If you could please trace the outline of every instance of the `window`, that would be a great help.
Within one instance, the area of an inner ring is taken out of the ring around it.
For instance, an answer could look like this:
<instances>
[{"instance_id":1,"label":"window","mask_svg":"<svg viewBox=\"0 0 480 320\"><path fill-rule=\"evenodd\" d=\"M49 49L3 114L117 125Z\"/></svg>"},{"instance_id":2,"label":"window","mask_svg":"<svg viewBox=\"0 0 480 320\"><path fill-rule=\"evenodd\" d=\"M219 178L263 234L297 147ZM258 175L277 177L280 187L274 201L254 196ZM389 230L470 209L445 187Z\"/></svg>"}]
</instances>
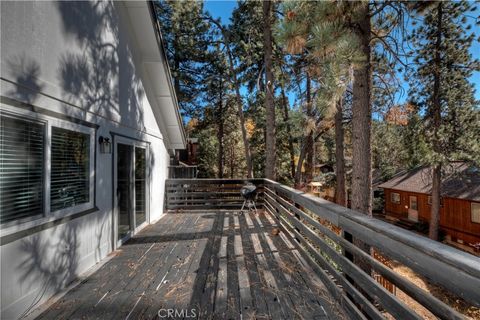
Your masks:
<instances>
[{"instance_id":1,"label":"window","mask_svg":"<svg viewBox=\"0 0 480 320\"><path fill-rule=\"evenodd\" d=\"M398 193L391 193L391 202L396 204L400 204L400 194Z\"/></svg>"},{"instance_id":2,"label":"window","mask_svg":"<svg viewBox=\"0 0 480 320\"><path fill-rule=\"evenodd\" d=\"M89 158L90 143L88 134L67 130L62 128L52 127L51 140L51 212L89 202L89 189L90 183L89 178L90 172L89 168L90 156Z\"/></svg>"},{"instance_id":3,"label":"window","mask_svg":"<svg viewBox=\"0 0 480 320\"><path fill-rule=\"evenodd\" d=\"M2 113L0 116L0 171L1 175L0 184L0 223L13 221L44 214L44 152L45 124L12 117Z\"/></svg>"},{"instance_id":4,"label":"window","mask_svg":"<svg viewBox=\"0 0 480 320\"><path fill-rule=\"evenodd\" d=\"M1 104L0 121L0 222L2 229L6 234L36 225L52 219L90 209L94 207L94 169L95 129L38 113L23 110L10 106Z\"/></svg>"},{"instance_id":5,"label":"window","mask_svg":"<svg viewBox=\"0 0 480 320\"><path fill-rule=\"evenodd\" d=\"M472 202L471 205L471 221L475 223L480 223L480 203L476 203Z\"/></svg>"}]
</instances>

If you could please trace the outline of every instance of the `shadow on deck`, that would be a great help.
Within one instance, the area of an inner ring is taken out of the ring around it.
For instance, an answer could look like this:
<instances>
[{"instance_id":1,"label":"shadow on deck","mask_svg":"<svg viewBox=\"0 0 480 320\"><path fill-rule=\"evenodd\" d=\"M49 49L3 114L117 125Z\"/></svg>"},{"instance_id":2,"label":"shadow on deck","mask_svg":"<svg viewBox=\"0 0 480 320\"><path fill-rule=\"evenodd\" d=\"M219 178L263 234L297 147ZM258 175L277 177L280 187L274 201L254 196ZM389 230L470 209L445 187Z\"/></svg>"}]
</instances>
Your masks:
<instances>
[{"instance_id":1,"label":"shadow on deck","mask_svg":"<svg viewBox=\"0 0 480 320\"><path fill-rule=\"evenodd\" d=\"M277 235L273 231L277 226L275 220L266 212L240 214L236 211L226 210L211 211L192 211L167 214L157 223L146 228L115 252L116 256L40 315L38 319L150 319L154 318L217 319L327 319L345 318L343 314L320 280L298 252L290 235L283 232Z\"/></svg>"}]
</instances>

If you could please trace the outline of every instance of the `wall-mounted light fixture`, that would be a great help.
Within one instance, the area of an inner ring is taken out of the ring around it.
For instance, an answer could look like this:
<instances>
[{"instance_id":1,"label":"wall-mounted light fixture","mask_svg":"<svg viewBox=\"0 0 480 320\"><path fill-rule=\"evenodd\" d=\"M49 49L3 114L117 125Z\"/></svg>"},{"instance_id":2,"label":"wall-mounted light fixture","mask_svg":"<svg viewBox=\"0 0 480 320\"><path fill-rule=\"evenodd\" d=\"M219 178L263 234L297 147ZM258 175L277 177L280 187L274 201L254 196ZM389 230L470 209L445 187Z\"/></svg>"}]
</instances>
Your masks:
<instances>
[{"instance_id":1,"label":"wall-mounted light fixture","mask_svg":"<svg viewBox=\"0 0 480 320\"><path fill-rule=\"evenodd\" d=\"M110 142L110 138L100 136L98 140L100 148L100 152L102 153L109 154L112 152L112 143Z\"/></svg>"}]
</instances>

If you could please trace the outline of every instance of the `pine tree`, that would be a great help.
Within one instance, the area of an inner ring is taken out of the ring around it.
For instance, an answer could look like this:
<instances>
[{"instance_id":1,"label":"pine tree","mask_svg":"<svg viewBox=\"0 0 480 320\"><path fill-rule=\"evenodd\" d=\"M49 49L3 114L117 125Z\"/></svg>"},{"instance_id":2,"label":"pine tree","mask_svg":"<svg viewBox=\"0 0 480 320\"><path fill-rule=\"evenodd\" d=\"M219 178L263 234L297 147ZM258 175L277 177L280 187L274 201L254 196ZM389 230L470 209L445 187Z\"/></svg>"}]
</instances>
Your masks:
<instances>
[{"instance_id":1,"label":"pine tree","mask_svg":"<svg viewBox=\"0 0 480 320\"><path fill-rule=\"evenodd\" d=\"M302 162L306 156L306 173L308 173L313 161L313 154L311 150L315 141L313 137L321 120L331 120L336 111L337 105L351 79L351 66L359 62L358 42L356 37L349 29L343 15L345 7L343 3L335 1L315 2L296 2L292 1L284 4L285 17L278 27L277 38L285 47L290 54L303 54L306 66L306 111L309 122L306 126L307 130L301 149L296 171L296 185L299 181ZM315 101L311 101L311 94L310 79L314 80L318 85L315 91L316 95ZM320 114L319 118L313 120L312 113ZM311 107L315 103L315 113Z\"/></svg>"},{"instance_id":2,"label":"pine tree","mask_svg":"<svg viewBox=\"0 0 480 320\"><path fill-rule=\"evenodd\" d=\"M437 240L440 216L441 182L442 169L452 160L468 160L479 161L480 155L480 123L478 103L474 98L474 86L468 81L474 70L479 70L479 61L472 57L469 51L475 35L469 31L467 14L472 8L472 3L465 1L456 2L450 1L438 2L426 9L422 25L413 32L413 43L415 47L414 60L416 67L413 71L410 94L413 101L424 112L424 132L428 149L427 163L432 169L432 204L429 237Z\"/></svg>"},{"instance_id":3,"label":"pine tree","mask_svg":"<svg viewBox=\"0 0 480 320\"><path fill-rule=\"evenodd\" d=\"M273 2L269 0L263 0L264 38L264 53L265 75L265 98L266 120L266 142L265 177L269 179L275 180L276 154L276 136L275 123L274 86L273 69L272 62L273 50L272 27L273 19L274 15L272 14Z\"/></svg>"},{"instance_id":4,"label":"pine tree","mask_svg":"<svg viewBox=\"0 0 480 320\"><path fill-rule=\"evenodd\" d=\"M182 113L190 117L197 117L201 110L203 98L202 91L202 86L204 79L204 75L202 71L208 61L208 47L212 41L212 35L210 31L209 25L203 18L203 2L199 1L189 1L183 0L179 1L165 0L155 2L157 17L161 22L163 36L166 43L167 55L173 78L176 93Z\"/></svg>"},{"instance_id":5,"label":"pine tree","mask_svg":"<svg viewBox=\"0 0 480 320\"><path fill-rule=\"evenodd\" d=\"M337 204L347 207L346 180L345 160L344 151L344 138L343 115L343 98L340 98L337 104L337 109L335 115L335 154L336 172L335 170L336 177L335 200Z\"/></svg>"},{"instance_id":6,"label":"pine tree","mask_svg":"<svg viewBox=\"0 0 480 320\"><path fill-rule=\"evenodd\" d=\"M245 115L244 114L244 102L240 90L241 84L237 73L235 59L232 47L232 42L235 38L233 32L222 25L220 21L207 16L208 21L217 28L220 34L219 42L221 42L225 48L230 76L230 81L234 89L237 107L237 114L240 124L240 125L244 147L245 160L247 164L247 178L253 178L253 166L250 143L247 132Z\"/></svg>"},{"instance_id":7,"label":"pine tree","mask_svg":"<svg viewBox=\"0 0 480 320\"><path fill-rule=\"evenodd\" d=\"M353 151L352 172L352 195L351 208L360 212L371 215L372 213L372 192L371 143L371 122L372 68L371 61L372 49L370 45L371 39L371 23L369 5L367 1L362 1L352 18L355 26L353 29L358 37L360 49L364 62L354 69L353 96L352 113L353 111L352 126Z\"/></svg>"}]
</instances>

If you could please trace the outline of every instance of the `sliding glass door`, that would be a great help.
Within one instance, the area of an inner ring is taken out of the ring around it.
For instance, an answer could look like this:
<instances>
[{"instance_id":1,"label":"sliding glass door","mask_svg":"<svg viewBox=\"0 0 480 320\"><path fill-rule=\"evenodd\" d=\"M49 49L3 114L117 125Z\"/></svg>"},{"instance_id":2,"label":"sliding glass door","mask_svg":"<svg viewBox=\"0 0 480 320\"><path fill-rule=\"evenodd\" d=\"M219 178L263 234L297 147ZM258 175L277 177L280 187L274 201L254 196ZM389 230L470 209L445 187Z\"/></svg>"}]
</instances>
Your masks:
<instances>
[{"instance_id":1,"label":"sliding glass door","mask_svg":"<svg viewBox=\"0 0 480 320\"><path fill-rule=\"evenodd\" d=\"M134 192L135 196L135 226L138 227L146 222L146 177L146 148L139 147L135 147L135 188Z\"/></svg>"},{"instance_id":2,"label":"sliding glass door","mask_svg":"<svg viewBox=\"0 0 480 320\"><path fill-rule=\"evenodd\" d=\"M117 223L117 240L123 239L131 235L133 228L131 216L132 204L132 185L131 181L132 171L132 152L133 148L131 145L119 144L117 146L117 210L118 214Z\"/></svg>"},{"instance_id":3,"label":"sliding glass door","mask_svg":"<svg viewBox=\"0 0 480 320\"><path fill-rule=\"evenodd\" d=\"M147 157L147 145L143 143L122 138L117 138L115 151L115 187L116 191L115 196L115 207L116 217L115 230L117 246L121 244L130 237L148 221L148 202Z\"/></svg>"}]
</instances>

